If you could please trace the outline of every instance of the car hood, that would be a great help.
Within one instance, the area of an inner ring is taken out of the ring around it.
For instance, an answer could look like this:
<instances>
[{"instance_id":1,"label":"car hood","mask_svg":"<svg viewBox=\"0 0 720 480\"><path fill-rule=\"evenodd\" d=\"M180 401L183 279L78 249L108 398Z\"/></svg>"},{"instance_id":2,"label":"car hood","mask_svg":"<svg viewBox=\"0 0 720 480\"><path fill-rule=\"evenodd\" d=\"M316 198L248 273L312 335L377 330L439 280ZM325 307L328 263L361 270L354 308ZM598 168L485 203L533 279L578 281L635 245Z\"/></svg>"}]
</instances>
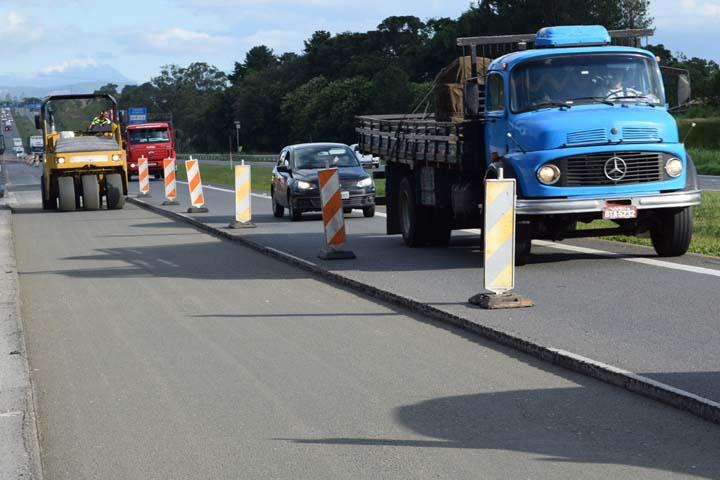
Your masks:
<instances>
[{"instance_id":1,"label":"car hood","mask_svg":"<svg viewBox=\"0 0 720 480\"><path fill-rule=\"evenodd\" d=\"M340 180L360 180L369 177L368 173L361 167L342 167L338 169ZM314 169L301 169L293 171L293 178L300 180L317 183L318 181L318 170Z\"/></svg>"},{"instance_id":2,"label":"car hood","mask_svg":"<svg viewBox=\"0 0 720 480\"><path fill-rule=\"evenodd\" d=\"M665 109L659 108L632 106L618 106L593 105L591 106L577 106L567 110L552 109L526 113L515 117L511 122L510 127L514 139L528 151L547 150L565 147L589 145L647 143L678 143L678 132L675 120ZM511 149L518 148L511 143Z\"/></svg>"}]
</instances>

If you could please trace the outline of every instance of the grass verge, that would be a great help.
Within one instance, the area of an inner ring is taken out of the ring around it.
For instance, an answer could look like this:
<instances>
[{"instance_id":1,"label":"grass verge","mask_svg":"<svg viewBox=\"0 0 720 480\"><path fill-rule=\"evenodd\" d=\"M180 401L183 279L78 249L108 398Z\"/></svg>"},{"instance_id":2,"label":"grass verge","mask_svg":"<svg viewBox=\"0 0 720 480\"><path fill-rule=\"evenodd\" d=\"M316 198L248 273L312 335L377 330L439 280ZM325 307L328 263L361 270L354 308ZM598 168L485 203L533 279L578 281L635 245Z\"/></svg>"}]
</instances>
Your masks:
<instances>
[{"instance_id":1,"label":"grass verge","mask_svg":"<svg viewBox=\"0 0 720 480\"><path fill-rule=\"evenodd\" d=\"M690 148L688 151L694 162L699 174L704 175L720 175L720 149L716 150L700 148Z\"/></svg>"},{"instance_id":2,"label":"grass verge","mask_svg":"<svg viewBox=\"0 0 720 480\"><path fill-rule=\"evenodd\" d=\"M35 129L35 126L32 120L26 116L15 112L13 112L13 119L19 135L22 140L25 151L29 153L29 136L36 135L41 135L41 131ZM8 145L12 146L12 138L9 142L6 137L6 148Z\"/></svg>"},{"instance_id":3,"label":"grass verge","mask_svg":"<svg viewBox=\"0 0 720 480\"><path fill-rule=\"evenodd\" d=\"M201 165L201 174L203 183L211 185L234 186L234 174L229 165ZM252 191L268 193L270 189L271 175L273 167L264 165L260 166L252 165L251 184ZM385 179L375 180L377 192L377 196L385 196L384 188L385 184ZM181 180L186 180L186 173L183 166L179 166L177 178Z\"/></svg>"},{"instance_id":4,"label":"grass verge","mask_svg":"<svg viewBox=\"0 0 720 480\"><path fill-rule=\"evenodd\" d=\"M693 208L693 236L689 251L693 253L715 256L720 256L720 192L703 192L701 205ZM605 237L605 239L640 245L652 246L651 240L647 237L617 236ZM598 220L589 224L579 224L578 229L604 228L616 226L613 222Z\"/></svg>"}]
</instances>

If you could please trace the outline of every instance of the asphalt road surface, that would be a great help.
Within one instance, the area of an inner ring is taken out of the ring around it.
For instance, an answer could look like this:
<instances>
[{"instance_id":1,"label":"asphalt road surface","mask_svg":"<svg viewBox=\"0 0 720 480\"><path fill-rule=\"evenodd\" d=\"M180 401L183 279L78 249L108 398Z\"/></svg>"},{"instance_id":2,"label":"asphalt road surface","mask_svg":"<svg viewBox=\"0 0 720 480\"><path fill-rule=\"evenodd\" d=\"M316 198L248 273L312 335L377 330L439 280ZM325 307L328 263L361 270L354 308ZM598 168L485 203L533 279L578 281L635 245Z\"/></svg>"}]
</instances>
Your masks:
<instances>
[{"instance_id":1,"label":"asphalt road surface","mask_svg":"<svg viewBox=\"0 0 720 480\"><path fill-rule=\"evenodd\" d=\"M720 429L715 425L644 398L493 345L465 333L325 284L294 268L130 205L125 210L69 213L43 212L31 192L38 170L20 165L8 166L13 194L21 192L13 218L26 334L38 409L44 467L46 479L186 479L493 478L603 479L608 478L716 478L720 469Z\"/></svg>"}]
</instances>

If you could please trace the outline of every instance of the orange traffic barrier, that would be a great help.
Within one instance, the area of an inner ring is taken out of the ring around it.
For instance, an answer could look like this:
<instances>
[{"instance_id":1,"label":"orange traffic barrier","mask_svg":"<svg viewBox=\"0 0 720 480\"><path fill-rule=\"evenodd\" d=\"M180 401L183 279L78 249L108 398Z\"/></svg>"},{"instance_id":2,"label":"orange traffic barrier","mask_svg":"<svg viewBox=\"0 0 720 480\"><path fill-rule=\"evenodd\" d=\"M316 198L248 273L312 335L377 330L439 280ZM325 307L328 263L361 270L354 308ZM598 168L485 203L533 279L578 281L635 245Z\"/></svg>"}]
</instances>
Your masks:
<instances>
[{"instance_id":1,"label":"orange traffic barrier","mask_svg":"<svg viewBox=\"0 0 720 480\"><path fill-rule=\"evenodd\" d=\"M337 168L320 169L318 172L326 248L319 256L322 259L330 260L343 259L352 259L356 258L352 251L339 249L346 243L346 234L340 184L338 170Z\"/></svg>"},{"instance_id":2,"label":"orange traffic barrier","mask_svg":"<svg viewBox=\"0 0 720 480\"><path fill-rule=\"evenodd\" d=\"M243 164L234 166L235 180L235 218L227 227L236 229L245 228L254 228L257 226L252 222L251 199L251 166L245 165L243 160Z\"/></svg>"},{"instance_id":3,"label":"orange traffic barrier","mask_svg":"<svg viewBox=\"0 0 720 480\"><path fill-rule=\"evenodd\" d=\"M209 211L204 205L204 197L199 166L199 162L191 157L189 160L185 161L185 165L192 206L188 209L188 213L205 213Z\"/></svg>"},{"instance_id":4,"label":"orange traffic barrier","mask_svg":"<svg viewBox=\"0 0 720 480\"><path fill-rule=\"evenodd\" d=\"M138 197L150 197L149 174L149 169L148 160L145 156L141 156L138 160L138 172L139 192Z\"/></svg>"},{"instance_id":5,"label":"orange traffic barrier","mask_svg":"<svg viewBox=\"0 0 720 480\"><path fill-rule=\"evenodd\" d=\"M174 158L167 158L163 160L165 195L165 200L162 205L179 205L176 199L177 197L176 184L175 167L176 163Z\"/></svg>"}]
</instances>

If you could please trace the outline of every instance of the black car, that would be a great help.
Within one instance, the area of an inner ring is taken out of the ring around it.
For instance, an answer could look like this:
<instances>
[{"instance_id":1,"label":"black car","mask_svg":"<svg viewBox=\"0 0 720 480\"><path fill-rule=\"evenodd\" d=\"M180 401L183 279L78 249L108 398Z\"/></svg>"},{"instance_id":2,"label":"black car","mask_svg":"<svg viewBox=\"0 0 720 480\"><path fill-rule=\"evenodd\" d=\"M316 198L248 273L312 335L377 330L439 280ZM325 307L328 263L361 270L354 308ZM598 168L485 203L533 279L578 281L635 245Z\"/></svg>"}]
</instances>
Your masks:
<instances>
[{"instance_id":1,"label":"black car","mask_svg":"<svg viewBox=\"0 0 720 480\"><path fill-rule=\"evenodd\" d=\"M302 213L310 211L321 211L321 204L317 169L337 167L338 169L344 211L349 214L353 208L361 208L365 217L373 217L375 213L375 185L368 173L361 167L355 154L347 145L330 143L313 143L294 145L283 148L272 174L271 187L271 194L274 216L280 218L287 207L292 221L300 220Z\"/></svg>"}]
</instances>

